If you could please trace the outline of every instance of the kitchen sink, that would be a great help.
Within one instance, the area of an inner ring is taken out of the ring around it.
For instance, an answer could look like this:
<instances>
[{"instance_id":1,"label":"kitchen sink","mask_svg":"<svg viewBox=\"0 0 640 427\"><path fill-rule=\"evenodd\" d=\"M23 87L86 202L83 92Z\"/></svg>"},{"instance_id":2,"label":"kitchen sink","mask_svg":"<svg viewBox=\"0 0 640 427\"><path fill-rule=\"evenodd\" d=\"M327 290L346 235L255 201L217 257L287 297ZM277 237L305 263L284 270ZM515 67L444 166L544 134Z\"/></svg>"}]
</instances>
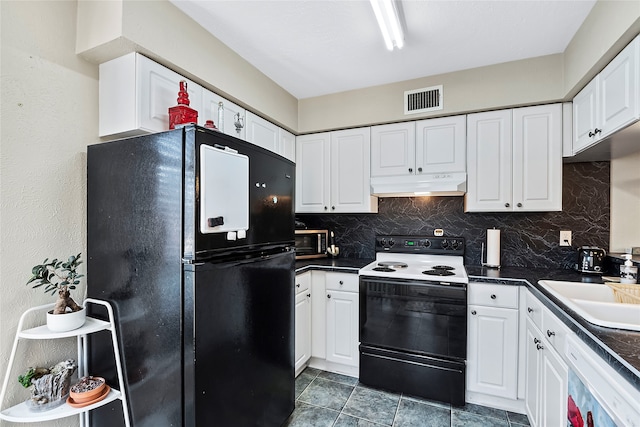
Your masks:
<instances>
[{"instance_id":1,"label":"kitchen sink","mask_svg":"<svg viewBox=\"0 0 640 427\"><path fill-rule=\"evenodd\" d=\"M629 304L616 302L613 290L606 285L591 283L572 282L545 280L537 282L551 294L590 323L605 327L629 330L640 331L640 304Z\"/></svg>"}]
</instances>

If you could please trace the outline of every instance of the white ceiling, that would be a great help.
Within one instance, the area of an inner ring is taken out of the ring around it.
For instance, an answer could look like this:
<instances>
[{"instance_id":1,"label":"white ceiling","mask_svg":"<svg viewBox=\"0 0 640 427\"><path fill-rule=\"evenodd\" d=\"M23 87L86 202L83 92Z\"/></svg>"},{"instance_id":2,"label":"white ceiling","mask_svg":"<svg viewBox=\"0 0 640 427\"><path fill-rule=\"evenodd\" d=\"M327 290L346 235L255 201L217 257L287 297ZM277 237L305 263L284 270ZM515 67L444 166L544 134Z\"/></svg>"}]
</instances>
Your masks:
<instances>
[{"instance_id":1,"label":"white ceiling","mask_svg":"<svg viewBox=\"0 0 640 427\"><path fill-rule=\"evenodd\" d=\"M563 52L595 3L595 0L535 0L531 1L509 0L496 1L404 0L397 3L405 33L405 48L391 52L386 49L373 12L368 0L208 0L169 0L216 37L298 99L311 97L522 59Z\"/></svg>"}]
</instances>

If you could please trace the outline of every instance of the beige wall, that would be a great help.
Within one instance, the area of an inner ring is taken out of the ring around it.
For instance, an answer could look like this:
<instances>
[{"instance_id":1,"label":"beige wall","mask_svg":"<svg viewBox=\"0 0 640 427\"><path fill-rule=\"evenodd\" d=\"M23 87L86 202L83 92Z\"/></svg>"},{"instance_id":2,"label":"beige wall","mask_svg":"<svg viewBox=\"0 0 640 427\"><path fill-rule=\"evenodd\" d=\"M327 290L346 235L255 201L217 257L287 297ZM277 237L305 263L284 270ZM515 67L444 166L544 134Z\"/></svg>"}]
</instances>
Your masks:
<instances>
[{"instance_id":1,"label":"beige wall","mask_svg":"<svg viewBox=\"0 0 640 427\"><path fill-rule=\"evenodd\" d=\"M640 1L624 1L601 0L596 3L587 18L565 50L564 55L564 85L565 93L571 98L583 87L601 70L640 32Z\"/></svg>"},{"instance_id":2,"label":"beige wall","mask_svg":"<svg viewBox=\"0 0 640 427\"><path fill-rule=\"evenodd\" d=\"M524 105L538 104L561 100L564 96L562 82L562 55L551 55L527 60L518 61L407 81L300 100L299 105L299 133L309 133L319 131L417 119ZM443 84L443 110L420 114L404 115L403 99L405 90L417 89Z\"/></svg>"},{"instance_id":3,"label":"beige wall","mask_svg":"<svg viewBox=\"0 0 640 427\"><path fill-rule=\"evenodd\" d=\"M610 252L624 252L625 248L634 247L640 247L640 152L618 159L611 161L611 207Z\"/></svg>"},{"instance_id":4,"label":"beige wall","mask_svg":"<svg viewBox=\"0 0 640 427\"><path fill-rule=\"evenodd\" d=\"M74 1L4 1L0 2L1 27L0 48L1 66L0 193L0 286L2 290L0 301L0 376L4 378L18 320L22 312L31 307L53 302L55 297L25 285L30 275L31 267L47 258L64 257L81 252L85 255L86 203L86 145L97 141L97 116L98 68L75 55L76 5ZM76 354L75 339L62 341L29 342L18 347L24 351L17 360L18 368L9 375L8 403L14 404L26 399L30 393L16 382L17 376L28 366L50 366ZM57 421L30 425L69 426L77 424L77 417ZM81 286L73 295L80 301L84 299L85 287Z\"/></svg>"}]
</instances>

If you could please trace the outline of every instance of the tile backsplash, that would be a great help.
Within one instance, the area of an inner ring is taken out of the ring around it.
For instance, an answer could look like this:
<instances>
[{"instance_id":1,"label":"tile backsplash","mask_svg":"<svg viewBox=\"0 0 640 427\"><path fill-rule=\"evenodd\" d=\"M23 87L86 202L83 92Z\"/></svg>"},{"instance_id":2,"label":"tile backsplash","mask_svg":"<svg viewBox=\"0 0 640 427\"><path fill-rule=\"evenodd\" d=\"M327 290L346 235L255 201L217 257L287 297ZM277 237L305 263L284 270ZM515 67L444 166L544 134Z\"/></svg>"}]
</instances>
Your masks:
<instances>
[{"instance_id":1,"label":"tile backsplash","mask_svg":"<svg viewBox=\"0 0 640 427\"><path fill-rule=\"evenodd\" d=\"M569 268L577 261L577 246L598 246L608 251L610 216L610 162L563 164L563 212L522 213L464 213L464 197L416 197L379 199L379 214L298 214L296 218L306 223L309 228L324 228L334 231L341 257L362 258L375 258L374 237L379 234L433 235L433 229L443 228L446 236L463 236L466 240L465 265L479 265L481 261L481 244L486 241L486 230L494 227L501 230L501 262L502 266ZM572 230L572 247L559 247L559 230Z\"/></svg>"}]
</instances>

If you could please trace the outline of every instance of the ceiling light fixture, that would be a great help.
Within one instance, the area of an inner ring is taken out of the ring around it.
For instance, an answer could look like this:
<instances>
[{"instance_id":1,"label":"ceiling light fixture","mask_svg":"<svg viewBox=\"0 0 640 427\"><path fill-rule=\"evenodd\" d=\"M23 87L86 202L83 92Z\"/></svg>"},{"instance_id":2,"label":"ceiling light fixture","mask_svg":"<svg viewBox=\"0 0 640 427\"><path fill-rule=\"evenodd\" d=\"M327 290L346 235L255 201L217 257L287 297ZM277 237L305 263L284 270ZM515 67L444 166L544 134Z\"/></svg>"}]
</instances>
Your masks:
<instances>
[{"instance_id":1,"label":"ceiling light fixture","mask_svg":"<svg viewBox=\"0 0 640 427\"><path fill-rule=\"evenodd\" d=\"M370 0L373 9L385 42L387 49L391 51L396 47L400 50L404 44L404 37L394 0Z\"/></svg>"}]
</instances>

